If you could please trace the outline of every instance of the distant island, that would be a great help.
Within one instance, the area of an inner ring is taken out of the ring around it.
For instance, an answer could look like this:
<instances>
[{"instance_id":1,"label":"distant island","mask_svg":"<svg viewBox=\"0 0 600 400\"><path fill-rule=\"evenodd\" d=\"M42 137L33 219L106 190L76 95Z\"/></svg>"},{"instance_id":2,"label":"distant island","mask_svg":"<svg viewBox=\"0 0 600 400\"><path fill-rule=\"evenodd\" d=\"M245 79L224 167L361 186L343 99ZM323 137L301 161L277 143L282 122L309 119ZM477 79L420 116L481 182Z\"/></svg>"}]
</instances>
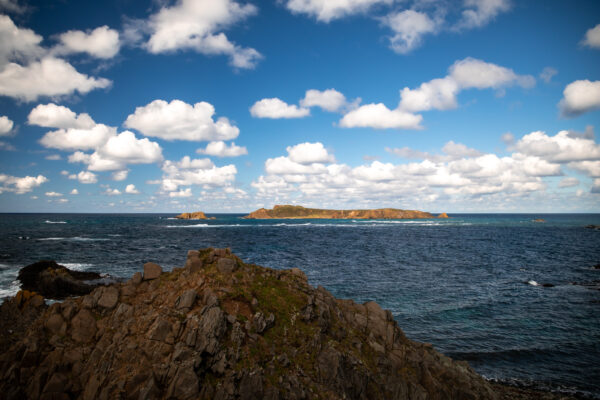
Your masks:
<instances>
[{"instance_id":1,"label":"distant island","mask_svg":"<svg viewBox=\"0 0 600 400\"><path fill-rule=\"evenodd\" d=\"M194 220L208 219L205 214L201 211L196 211L198 212L187 213L183 213L176 216L175 218L179 219Z\"/></svg>"},{"instance_id":2,"label":"distant island","mask_svg":"<svg viewBox=\"0 0 600 400\"><path fill-rule=\"evenodd\" d=\"M360 210L335 210L307 208L301 206L287 205L275 205L273 209L268 209L262 208L251 213L244 217L247 219L420 219L435 218L437 217L431 213L415 210L405 210L389 208ZM444 218L448 218L447 213L442 213L437 218Z\"/></svg>"}]
</instances>

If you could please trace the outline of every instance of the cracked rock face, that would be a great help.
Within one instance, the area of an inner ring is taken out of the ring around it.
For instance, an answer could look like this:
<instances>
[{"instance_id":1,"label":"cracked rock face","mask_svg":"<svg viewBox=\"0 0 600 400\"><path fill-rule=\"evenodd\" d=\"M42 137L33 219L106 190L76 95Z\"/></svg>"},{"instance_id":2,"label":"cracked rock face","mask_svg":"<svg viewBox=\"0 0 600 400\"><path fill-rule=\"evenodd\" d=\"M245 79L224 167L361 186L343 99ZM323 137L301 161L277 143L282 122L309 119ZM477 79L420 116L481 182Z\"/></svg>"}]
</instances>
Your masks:
<instances>
[{"instance_id":1,"label":"cracked rock face","mask_svg":"<svg viewBox=\"0 0 600 400\"><path fill-rule=\"evenodd\" d=\"M166 273L159 267L144 265L144 275L137 273L129 281L96 289L88 295L37 308L36 314L27 314L28 306L22 294L0 306L0 318L10 312L13 320L30 315L20 338L0 348L0 392L5 399L68 399L355 399L500 399L494 388L465 363L452 361L429 346L409 341L398 327L391 314L372 302L361 304L334 298L325 288L311 288L301 270L278 271L244 263L227 249L209 249L188 252L186 266Z\"/></svg>"}]
</instances>

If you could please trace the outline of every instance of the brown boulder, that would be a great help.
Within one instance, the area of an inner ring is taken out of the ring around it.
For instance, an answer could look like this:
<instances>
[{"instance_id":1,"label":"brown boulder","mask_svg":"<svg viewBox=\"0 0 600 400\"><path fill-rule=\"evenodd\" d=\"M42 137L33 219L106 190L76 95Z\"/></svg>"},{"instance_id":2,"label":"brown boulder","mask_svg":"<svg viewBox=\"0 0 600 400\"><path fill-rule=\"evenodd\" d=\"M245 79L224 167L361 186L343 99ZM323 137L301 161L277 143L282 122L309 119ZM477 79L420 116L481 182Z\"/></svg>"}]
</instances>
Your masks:
<instances>
[{"instance_id":1,"label":"brown boulder","mask_svg":"<svg viewBox=\"0 0 600 400\"><path fill-rule=\"evenodd\" d=\"M161 276L162 271L162 267L159 265L152 262L149 262L144 264L143 280L151 280L156 279Z\"/></svg>"}]
</instances>

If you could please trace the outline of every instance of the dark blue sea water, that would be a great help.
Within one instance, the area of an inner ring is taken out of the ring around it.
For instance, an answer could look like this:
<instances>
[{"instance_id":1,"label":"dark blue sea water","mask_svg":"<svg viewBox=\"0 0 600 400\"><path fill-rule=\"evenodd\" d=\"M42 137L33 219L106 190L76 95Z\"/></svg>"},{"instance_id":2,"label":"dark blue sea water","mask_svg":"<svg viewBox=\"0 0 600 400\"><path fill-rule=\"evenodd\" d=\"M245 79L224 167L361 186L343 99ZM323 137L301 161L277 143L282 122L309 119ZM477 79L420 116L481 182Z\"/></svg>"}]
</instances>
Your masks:
<instances>
[{"instance_id":1,"label":"dark blue sea water","mask_svg":"<svg viewBox=\"0 0 600 400\"><path fill-rule=\"evenodd\" d=\"M155 261L167 269L184 265L187 250L211 246L229 247L246 261L275 268L300 267L306 272L312 285L323 285L337 297L350 298L360 302L374 300L391 311L409 338L431 343L439 350L454 358L466 360L480 373L489 378L560 390L585 392L600 398L600 271L592 267L600 262L600 231L583 228L588 224L600 224L600 214L552 215L452 215L450 220L364 221L341 220L242 220L240 215L214 215L217 219L204 222L174 220L171 215L0 214L0 297L17 292L15 277L20 267L42 259L53 259L71 268L97 271L126 278L141 269L144 262ZM531 222L538 217L545 218L545 223ZM542 287L548 282L555 287Z\"/></svg>"}]
</instances>

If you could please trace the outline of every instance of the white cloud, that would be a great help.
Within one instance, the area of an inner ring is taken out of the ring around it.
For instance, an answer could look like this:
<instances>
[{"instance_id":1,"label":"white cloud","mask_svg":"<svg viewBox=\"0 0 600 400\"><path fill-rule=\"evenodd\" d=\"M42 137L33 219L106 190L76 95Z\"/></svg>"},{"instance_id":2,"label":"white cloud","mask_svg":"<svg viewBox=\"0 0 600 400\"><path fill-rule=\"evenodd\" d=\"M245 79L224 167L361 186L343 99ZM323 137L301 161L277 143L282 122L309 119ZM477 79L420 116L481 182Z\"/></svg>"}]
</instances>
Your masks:
<instances>
[{"instance_id":1,"label":"white cloud","mask_svg":"<svg viewBox=\"0 0 600 400\"><path fill-rule=\"evenodd\" d=\"M104 194L110 196L120 195L122 194L118 189L114 188L107 187L103 193Z\"/></svg>"},{"instance_id":2,"label":"white cloud","mask_svg":"<svg viewBox=\"0 0 600 400\"><path fill-rule=\"evenodd\" d=\"M564 163L575 161L589 161L600 160L600 145L596 144L594 140L583 137L573 137L569 131L560 131L554 136L549 136L540 131L536 131L522 137L514 146L516 150L526 155L539 157L552 162Z\"/></svg>"},{"instance_id":3,"label":"white cloud","mask_svg":"<svg viewBox=\"0 0 600 400\"><path fill-rule=\"evenodd\" d=\"M391 48L397 53L406 54L415 48L420 46L422 42L422 36L432 33L435 33L438 28L438 24L425 13L413 10L407 10L390 14L383 18L383 23L390 28L395 34L390 39Z\"/></svg>"},{"instance_id":4,"label":"white cloud","mask_svg":"<svg viewBox=\"0 0 600 400\"><path fill-rule=\"evenodd\" d=\"M301 118L310 115L310 110L307 108L299 107L295 105L290 105L278 98L266 98L256 102L250 109L251 115L258 118L269 118L273 119L286 118Z\"/></svg>"},{"instance_id":5,"label":"white cloud","mask_svg":"<svg viewBox=\"0 0 600 400\"><path fill-rule=\"evenodd\" d=\"M221 187L230 185L235 179L237 172L237 168L233 164L220 167L215 166L209 159L192 159L185 155L179 162L167 160L163 163L162 169L164 173L161 182L160 180L162 191L169 192L177 191L180 186L202 185L204 187Z\"/></svg>"},{"instance_id":6,"label":"white cloud","mask_svg":"<svg viewBox=\"0 0 600 400\"><path fill-rule=\"evenodd\" d=\"M203 149L199 149L195 151L199 154L204 154L212 156L221 157L235 157L243 155L248 154L246 147L237 146L232 142L229 146L223 141L215 141L210 143Z\"/></svg>"},{"instance_id":7,"label":"white cloud","mask_svg":"<svg viewBox=\"0 0 600 400\"><path fill-rule=\"evenodd\" d=\"M493 88L498 89L515 84L528 88L535 84L535 78L529 75L518 75L513 70L472 58L467 58L455 62L449 69L449 73L446 77L431 80L422 84L416 89L410 89L406 87L400 91L401 99L399 108L411 112L425 111L433 109L446 110L458 107L456 97L461 90L472 88L481 89Z\"/></svg>"},{"instance_id":8,"label":"white cloud","mask_svg":"<svg viewBox=\"0 0 600 400\"><path fill-rule=\"evenodd\" d=\"M60 43L57 47L53 49L55 54L87 53L92 56L103 59L109 59L113 57L119 52L120 48L119 33L115 30L110 29L108 26L102 26L90 31L85 32L77 30L73 30L63 33L58 36Z\"/></svg>"},{"instance_id":9,"label":"white cloud","mask_svg":"<svg viewBox=\"0 0 600 400\"><path fill-rule=\"evenodd\" d=\"M573 161L575 162L570 162L566 165L570 168L576 170L585 174L591 177L600 177L600 161Z\"/></svg>"},{"instance_id":10,"label":"white cloud","mask_svg":"<svg viewBox=\"0 0 600 400\"><path fill-rule=\"evenodd\" d=\"M559 107L563 116L574 117L590 111L600 109L600 81L578 80L566 86L563 92L563 97L559 103Z\"/></svg>"},{"instance_id":11,"label":"white cloud","mask_svg":"<svg viewBox=\"0 0 600 400\"><path fill-rule=\"evenodd\" d=\"M315 17L318 21L326 22L346 16L364 12L376 4L391 4L394 0L305 0L287 0L286 6L291 11L295 13L303 13Z\"/></svg>"},{"instance_id":12,"label":"white cloud","mask_svg":"<svg viewBox=\"0 0 600 400\"><path fill-rule=\"evenodd\" d=\"M125 193L128 194L140 194L139 190L136 188L134 184L129 184L126 186Z\"/></svg>"},{"instance_id":13,"label":"white cloud","mask_svg":"<svg viewBox=\"0 0 600 400\"><path fill-rule=\"evenodd\" d=\"M125 131L110 138L102 147L97 150L97 153L101 159L107 160L111 160L124 166L128 164L147 164L162 161L162 150L158 143L149 141L147 138L137 139L133 133L129 131Z\"/></svg>"},{"instance_id":14,"label":"white cloud","mask_svg":"<svg viewBox=\"0 0 600 400\"><path fill-rule=\"evenodd\" d=\"M47 156L46 155L45 159L55 161L61 160L63 158L58 154L52 154Z\"/></svg>"},{"instance_id":15,"label":"white cloud","mask_svg":"<svg viewBox=\"0 0 600 400\"><path fill-rule=\"evenodd\" d=\"M11 176L4 174L0 174L0 194L4 192L13 192L17 194L22 194L30 192L35 188L48 181L46 177L42 175L38 175L37 177L30 176L20 177Z\"/></svg>"},{"instance_id":16,"label":"white cloud","mask_svg":"<svg viewBox=\"0 0 600 400\"><path fill-rule=\"evenodd\" d=\"M0 68L11 60L18 61L28 61L34 58L41 56L45 51L39 46L43 39L40 35L29 29L18 28L8 16L4 15L0 15Z\"/></svg>"},{"instance_id":17,"label":"white cloud","mask_svg":"<svg viewBox=\"0 0 600 400\"><path fill-rule=\"evenodd\" d=\"M539 76L545 83L550 83L550 82L555 75L559 73L558 72L555 68L551 67L545 67L542 71Z\"/></svg>"},{"instance_id":18,"label":"white cloud","mask_svg":"<svg viewBox=\"0 0 600 400\"><path fill-rule=\"evenodd\" d=\"M312 143L307 142L287 147L288 156L290 160L296 163L302 164L325 163L330 163L335 161L335 157L328 152L321 142Z\"/></svg>"},{"instance_id":19,"label":"white cloud","mask_svg":"<svg viewBox=\"0 0 600 400\"><path fill-rule=\"evenodd\" d=\"M192 195L192 193L191 188L185 188L187 189L182 189L177 192L171 192L169 193L169 197L173 198L180 197L184 198L187 197L191 197Z\"/></svg>"},{"instance_id":20,"label":"white cloud","mask_svg":"<svg viewBox=\"0 0 600 400\"><path fill-rule=\"evenodd\" d=\"M558 186L561 188L565 188L578 186L580 182L577 178L573 177L564 177L560 182Z\"/></svg>"},{"instance_id":21,"label":"white cloud","mask_svg":"<svg viewBox=\"0 0 600 400\"><path fill-rule=\"evenodd\" d=\"M349 128L362 127L368 127L376 129L421 129L422 116L413 114L398 109L392 110L388 109L383 103L376 104L368 104L351 111L343 116L339 123L341 127Z\"/></svg>"},{"instance_id":22,"label":"white cloud","mask_svg":"<svg viewBox=\"0 0 600 400\"><path fill-rule=\"evenodd\" d=\"M65 129L60 129L48 132L40 139L40 143L45 147L49 148L53 148L66 151L73 150L89 150L97 148L101 146L105 143L112 137L116 136L116 128L107 126L103 124L98 124L88 129L73 128Z\"/></svg>"},{"instance_id":23,"label":"white cloud","mask_svg":"<svg viewBox=\"0 0 600 400\"><path fill-rule=\"evenodd\" d=\"M12 12L18 14L23 13L27 10L27 6L21 4L20 5L18 0L0 0L0 10L4 10L8 12Z\"/></svg>"},{"instance_id":24,"label":"white cloud","mask_svg":"<svg viewBox=\"0 0 600 400\"><path fill-rule=\"evenodd\" d=\"M93 172L87 171L82 171L77 174L72 174L67 177L70 179L77 180L81 183L86 184L90 184L97 183L97 176Z\"/></svg>"},{"instance_id":25,"label":"white cloud","mask_svg":"<svg viewBox=\"0 0 600 400\"><path fill-rule=\"evenodd\" d=\"M72 65L61 59L50 57L46 57L39 61L35 61L25 66L14 63L7 64L0 72L0 94L25 101L34 101L43 96L55 97L69 95L75 93L85 94L94 89L108 87L112 82L103 78L94 78L78 72Z\"/></svg>"},{"instance_id":26,"label":"white cloud","mask_svg":"<svg viewBox=\"0 0 600 400\"><path fill-rule=\"evenodd\" d=\"M68 129L70 128L87 129L93 128L96 125L92 118L86 113L82 113L78 115L67 107L57 105L53 103L47 104L40 104L33 109L28 116L28 124L44 127Z\"/></svg>"},{"instance_id":27,"label":"white cloud","mask_svg":"<svg viewBox=\"0 0 600 400\"><path fill-rule=\"evenodd\" d=\"M257 9L254 5L248 4L243 5L231 0L178 0L174 6L161 8L159 12L151 16L146 24L146 28L150 33L150 37L145 46L149 52L156 54L186 49L194 50L200 53L210 55L228 55L230 59L230 64L237 68L254 68L256 64L262 57L259 52L252 48L245 48L231 42L222 31L237 22L257 13Z\"/></svg>"},{"instance_id":28,"label":"white cloud","mask_svg":"<svg viewBox=\"0 0 600 400\"><path fill-rule=\"evenodd\" d=\"M112 179L115 181L121 181L126 180L129 172L130 171L125 169L125 170L116 171L113 173L112 174Z\"/></svg>"},{"instance_id":29,"label":"white cloud","mask_svg":"<svg viewBox=\"0 0 600 400\"><path fill-rule=\"evenodd\" d=\"M339 111L348 105L347 101L344 95L336 90L332 88L322 91L311 89L306 91L305 96L300 102L301 109L305 109L317 106L326 111L335 112Z\"/></svg>"},{"instance_id":30,"label":"white cloud","mask_svg":"<svg viewBox=\"0 0 600 400\"><path fill-rule=\"evenodd\" d=\"M458 22L457 27L459 29L468 29L481 27L487 24L498 15L509 10L511 6L511 2L508 0L464 0L464 4L467 9L462 11L462 19Z\"/></svg>"},{"instance_id":31,"label":"white cloud","mask_svg":"<svg viewBox=\"0 0 600 400\"><path fill-rule=\"evenodd\" d=\"M45 195L49 197L60 197L64 195L61 193L56 192L52 191L53 192L46 192Z\"/></svg>"},{"instance_id":32,"label":"white cloud","mask_svg":"<svg viewBox=\"0 0 600 400\"><path fill-rule=\"evenodd\" d=\"M125 127L136 129L146 136L157 137L168 140L210 141L217 140L228 140L235 139L239 134L239 129L231 124L227 118L221 117L214 122L215 108L210 103L202 102L191 105L179 100L173 100L169 103L163 100L156 100L143 107L137 107L134 114L129 115L124 123Z\"/></svg>"},{"instance_id":33,"label":"white cloud","mask_svg":"<svg viewBox=\"0 0 600 400\"><path fill-rule=\"evenodd\" d=\"M72 195L78 195L79 193L79 191L75 188L69 193Z\"/></svg>"},{"instance_id":34,"label":"white cloud","mask_svg":"<svg viewBox=\"0 0 600 400\"><path fill-rule=\"evenodd\" d=\"M14 124L12 120L5 116L0 116L0 136L7 136L11 135Z\"/></svg>"},{"instance_id":35,"label":"white cloud","mask_svg":"<svg viewBox=\"0 0 600 400\"><path fill-rule=\"evenodd\" d=\"M582 44L591 48L600 48L600 23L593 28L589 29L586 33L584 39L582 40Z\"/></svg>"}]
</instances>

